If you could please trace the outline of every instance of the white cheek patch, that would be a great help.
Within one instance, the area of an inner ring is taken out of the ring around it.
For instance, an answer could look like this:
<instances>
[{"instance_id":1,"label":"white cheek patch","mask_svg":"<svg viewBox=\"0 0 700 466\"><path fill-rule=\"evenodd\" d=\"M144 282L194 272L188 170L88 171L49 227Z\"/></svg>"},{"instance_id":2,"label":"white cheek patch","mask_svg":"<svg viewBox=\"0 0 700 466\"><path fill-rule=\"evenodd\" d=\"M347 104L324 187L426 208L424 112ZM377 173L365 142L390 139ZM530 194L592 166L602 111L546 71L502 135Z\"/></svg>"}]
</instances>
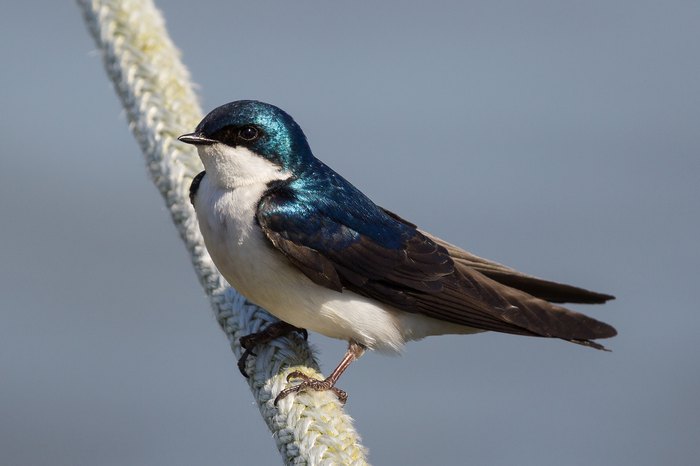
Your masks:
<instances>
[{"instance_id":1,"label":"white cheek patch","mask_svg":"<svg viewBox=\"0 0 700 466\"><path fill-rule=\"evenodd\" d=\"M244 147L233 147L220 143L198 147L199 153L208 175L212 176L218 186L225 188L233 188L253 184L266 184L272 181L288 179L292 174L284 171L282 167L272 162Z\"/></svg>"}]
</instances>

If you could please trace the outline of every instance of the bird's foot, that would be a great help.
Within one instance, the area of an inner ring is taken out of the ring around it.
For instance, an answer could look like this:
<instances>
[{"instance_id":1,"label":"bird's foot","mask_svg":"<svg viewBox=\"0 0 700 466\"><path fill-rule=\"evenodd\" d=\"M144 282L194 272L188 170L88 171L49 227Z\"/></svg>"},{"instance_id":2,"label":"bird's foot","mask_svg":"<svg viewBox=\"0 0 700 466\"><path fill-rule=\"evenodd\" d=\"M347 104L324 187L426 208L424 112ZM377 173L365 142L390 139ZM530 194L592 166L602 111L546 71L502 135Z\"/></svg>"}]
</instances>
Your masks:
<instances>
[{"instance_id":1,"label":"bird's foot","mask_svg":"<svg viewBox=\"0 0 700 466\"><path fill-rule=\"evenodd\" d=\"M287 377L288 382L294 379L302 379L301 383L292 387L287 388L281 391L274 400L275 407L279 401L291 394L306 390L319 391L326 391L330 390L334 392L342 404L346 403L348 396L346 392L334 386L335 381L329 377L324 380L320 380L312 378L299 371L292 371Z\"/></svg>"},{"instance_id":2,"label":"bird's foot","mask_svg":"<svg viewBox=\"0 0 700 466\"><path fill-rule=\"evenodd\" d=\"M244 351L238 361L238 367L242 375L247 378L249 377L245 369L247 360L249 356L257 356L252 350L256 345L265 344L277 338L287 335L292 332L299 332L306 341L308 338L308 333L306 329L302 329L282 321L278 321L269 325L264 329L258 332L244 336L239 339L240 344Z\"/></svg>"},{"instance_id":3,"label":"bird's foot","mask_svg":"<svg viewBox=\"0 0 700 466\"><path fill-rule=\"evenodd\" d=\"M344 405L347 400L348 396L346 392L336 387L335 384L343 373L352 362L360 357L365 352L365 347L353 340L350 340L347 351L341 361L331 374L324 380L320 380L311 378L299 371L294 371L287 375L287 382L295 378L302 379L301 383L295 386L282 390L274 400L275 406L282 399L292 393L297 393L304 390L323 391L332 390L337 396L340 402Z\"/></svg>"}]
</instances>

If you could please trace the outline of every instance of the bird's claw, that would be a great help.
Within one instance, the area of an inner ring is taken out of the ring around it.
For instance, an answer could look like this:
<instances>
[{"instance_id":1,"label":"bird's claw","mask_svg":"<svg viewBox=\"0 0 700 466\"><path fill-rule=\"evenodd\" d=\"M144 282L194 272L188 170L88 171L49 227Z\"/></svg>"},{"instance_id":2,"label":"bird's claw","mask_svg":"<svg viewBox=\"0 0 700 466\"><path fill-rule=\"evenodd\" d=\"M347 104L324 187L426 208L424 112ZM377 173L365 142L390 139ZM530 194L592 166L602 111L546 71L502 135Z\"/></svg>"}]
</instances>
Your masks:
<instances>
[{"instance_id":1,"label":"bird's claw","mask_svg":"<svg viewBox=\"0 0 700 466\"><path fill-rule=\"evenodd\" d=\"M300 333L304 340L308 340L308 333L306 329L298 328L282 321L278 321L268 326L264 329L258 332L243 336L239 340L241 347L245 350L239 359L237 363L239 370L244 377L250 378L246 371L246 363L249 356L258 356L252 350L257 345L266 343L274 339L288 334L295 331Z\"/></svg>"},{"instance_id":2,"label":"bird's claw","mask_svg":"<svg viewBox=\"0 0 700 466\"><path fill-rule=\"evenodd\" d=\"M345 404L348 398L347 393L343 390L335 387L330 379L320 380L312 378L299 371L293 371L287 375L287 382L289 382L293 379L302 379L302 382L297 385L282 390L277 396L273 402L276 407L279 401L291 394L306 390L319 391L326 391L330 390L334 392L338 398L341 404Z\"/></svg>"},{"instance_id":3,"label":"bird's claw","mask_svg":"<svg viewBox=\"0 0 700 466\"><path fill-rule=\"evenodd\" d=\"M258 356L252 350L242 345L245 349L245 350L239 359L237 363L238 368L241 373L245 378L250 378L245 369L247 358L250 356Z\"/></svg>"}]
</instances>

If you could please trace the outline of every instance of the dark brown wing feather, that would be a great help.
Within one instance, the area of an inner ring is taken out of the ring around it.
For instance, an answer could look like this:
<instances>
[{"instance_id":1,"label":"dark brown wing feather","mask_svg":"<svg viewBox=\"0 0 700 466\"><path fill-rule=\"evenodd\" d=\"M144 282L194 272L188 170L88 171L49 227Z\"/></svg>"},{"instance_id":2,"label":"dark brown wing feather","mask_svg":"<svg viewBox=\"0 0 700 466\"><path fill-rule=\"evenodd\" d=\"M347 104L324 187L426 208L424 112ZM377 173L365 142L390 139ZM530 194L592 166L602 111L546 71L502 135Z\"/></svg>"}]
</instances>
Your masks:
<instances>
[{"instance_id":1,"label":"dark brown wing feather","mask_svg":"<svg viewBox=\"0 0 700 466\"><path fill-rule=\"evenodd\" d=\"M427 232L419 230L427 237L439 245L445 248L450 256L458 265L479 271L479 272L497 282L522 291L531 295L551 302L560 303L600 304L613 299L612 295L587 290L582 288L546 280L523 273L501 264L472 254ZM416 226L390 211L382 209L391 217L407 225Z\"/></svg>"},{"instance_id":2,"label":"dark brown wing feather","mask_svg":"<svg viewBox=\"0 0 700 466\"><path fill-rule=\"evenodd\" d=\"M551 302L563 303L600 304L615 298L610 295L591 291L581 288L538 278L518 271L498 263L479 257L430 234L422 231L422 233L446 249L455 262L459 266L473 269L499 283L525 292L531 295Z\"/></svg>"},{"instance_id":3,"label":"dark brown wing feather","mask_svg":"<svg viewBox=\"0 0 700 466\"><path fill-rule=\"evenodd\" d=\"M387 281L370 280L363 283L345 283L346 287L359 294L373 298L409 312L417 312L437 319L480 329L516 334L559 338L597 348L604 347L589 340L600 338L607 338L616 335L615 329L607 324L500 283L471 268L456 263L453 272L437 279L441 289L432 292L397 286ZM339 273L342 280L343 274L342 269Z\"/></svg>"},{"instance_id":4,"label":"dark brown wing feather","mask_svg":"<svg viewBox=\"0 0 700 466\"><path fill-rule=\"evenodd\" d=\"M277 232L267 229L265 231L266 235L273 245L279 250L298 268L308 277L317 284L340 292L343 288L340 278L333 264L317 251L309 247L297 244L285 238Z\"/></svg>"},{"instance_id":5,"label":"dark brown wing feather","mask_svg":"<svg viewBox=\"0 0 700 466\"><path fill-rule=\"evenodd\" d=\"M299 215L289 215L290 210L297 212L301 209L289 192L270 190L258 206L258 223L271 243L307 276L317 284L339 291L345 288L407 312L420 313L430 317L474 328L516 334L559 338L601 349L601 345L590 340L614 336L616 332L613 327L584 315L551 303L542 297L552 297L556 300L575 300L579 302L602 302L609 296L531 277L470 254L437 238L416 230L415 226L387 212L397 223L384 223L382 227L392 238L401 237L405 238L399 246L389 247L383 246L365 234L319 211L309 212L306 221ZM370 222L358 222L360 226Z\"/></svg>"}]
</instances>

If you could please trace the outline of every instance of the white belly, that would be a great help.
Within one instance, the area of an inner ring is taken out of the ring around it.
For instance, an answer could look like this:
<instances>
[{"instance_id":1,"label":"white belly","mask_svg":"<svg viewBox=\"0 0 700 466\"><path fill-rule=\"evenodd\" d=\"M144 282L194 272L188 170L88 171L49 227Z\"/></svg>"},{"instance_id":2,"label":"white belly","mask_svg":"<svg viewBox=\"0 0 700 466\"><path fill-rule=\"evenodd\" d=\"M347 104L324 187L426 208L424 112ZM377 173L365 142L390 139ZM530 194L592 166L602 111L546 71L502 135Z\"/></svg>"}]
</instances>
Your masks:
<instances>
[{"instance_id":1,"label":"white belly","mask_svg":"<svg viewBox=\"0 0 700 466\"><path fill-rule=\"evenodd\" d=\"M264 236L254 219L258 201L266 188L264 184L247 185L229 191L216 187L205 175L200 185L195 202L195 208L206 246L213 260L221 273L231 285L250 301L264 308L280 319L295 326L317 332L333 338L348 340L352 339L372 349L399 351L406 341L443 333L470 333L475 330L422 316L400 311L346 290L341 293L315 284L287 260Z\"/></svg>"}]
</instances>

